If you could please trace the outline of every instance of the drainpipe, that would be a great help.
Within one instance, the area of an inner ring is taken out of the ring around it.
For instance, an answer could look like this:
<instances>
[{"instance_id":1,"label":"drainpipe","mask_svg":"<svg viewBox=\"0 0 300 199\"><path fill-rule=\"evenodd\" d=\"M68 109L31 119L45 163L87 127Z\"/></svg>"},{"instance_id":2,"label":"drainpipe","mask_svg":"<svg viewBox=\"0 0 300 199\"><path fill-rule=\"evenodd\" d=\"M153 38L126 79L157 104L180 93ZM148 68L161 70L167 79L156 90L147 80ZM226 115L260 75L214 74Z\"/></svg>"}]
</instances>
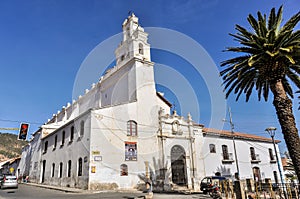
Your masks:
<instances>
[{"instance_id":1,"label":"drainpipe","mask_svg":"<svg viewBox=\"0 0 300 199\"><path fill-rule=\"evenodd\" d=\"M162 157L163 171L163 179L162 183L163 187L162 188L164 192L165 178L165 160L164 145L164 140L162 130L162 123L161 119L163 111L162 107L161 109L160 107L159 114L159 118L158 116L159 124L159 128L161 140L162 153Z\"/></svg>"}]
</instances>

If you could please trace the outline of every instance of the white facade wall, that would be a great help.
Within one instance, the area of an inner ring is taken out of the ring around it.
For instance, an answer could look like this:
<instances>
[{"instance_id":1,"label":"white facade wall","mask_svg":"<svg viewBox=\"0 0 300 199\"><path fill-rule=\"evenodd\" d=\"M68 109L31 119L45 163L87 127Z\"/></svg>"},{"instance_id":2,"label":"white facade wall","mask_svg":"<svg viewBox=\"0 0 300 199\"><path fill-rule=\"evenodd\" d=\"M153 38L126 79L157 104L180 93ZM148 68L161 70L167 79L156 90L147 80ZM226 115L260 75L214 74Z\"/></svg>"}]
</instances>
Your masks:
<instances>
[{"instance_id":1,"label":"white facade wall","mask_svg":"<svg viewBox=\"0 0 300 199\"><path fill-rule=\"evenodd\" d=\"M47 136L43 137L41 144L42 151L40 167L40 178L39 182L42 183L53 185L76 187L79 187L84 189L88 189L89 162L90 140L90 133L91 129L90 122L90 111L87 112L81 115L81 116L70 121L66 124ZM79 159L80 157L82 160L82 175L78 177ZM71 161L71 173L70 177L68 177L68 161ZM71 130L74 126L74 136L71 140ZM84 127L83 135L82 133L81 125L83 121ZM62 173L60 173L60 168L62 162ZM64 143L63 140L63 132L65 132ZM55 148L55 140L57 139L56 144ZM45 160L45 165L42 164Z\"/></svg>"},{"instance_id":2,"label":"white facade wall","mask_svg":"<svg viewBox=\"0 0 300 199\"><path fill-rule=\"evenodd\" d=\"M276 160L273 144L272 142L265 142L246 139L235 139L236 149L237 154L239 171L239 175L241 180L248 179L254 180L253 171L254 166L260 168L261 180L270 179L275 182L274 176L273 172L276 171L278 175L278 180L280 180L279 172L278 167L276 161L271 161L269 153L269 148L272 149L274 159ZM219 136L206 135L204 138L203 151L203 156L205 164L205 173L210 176L216 174L214 173L219 172L222 174L234 176L237 171L233 142L232 138L226 138ZM227 145L230 156L231 161L224 162L222 153L222 145ZM256 155L258 155L257 159L260 161L252 161L251 163L250 147L253 147ZM215 144L216 149L216 153L210 153L210 144ZM277 144L277 151L279 151ZM280 157L279 153L277 157Z\"/></svg>"}]
</instances>

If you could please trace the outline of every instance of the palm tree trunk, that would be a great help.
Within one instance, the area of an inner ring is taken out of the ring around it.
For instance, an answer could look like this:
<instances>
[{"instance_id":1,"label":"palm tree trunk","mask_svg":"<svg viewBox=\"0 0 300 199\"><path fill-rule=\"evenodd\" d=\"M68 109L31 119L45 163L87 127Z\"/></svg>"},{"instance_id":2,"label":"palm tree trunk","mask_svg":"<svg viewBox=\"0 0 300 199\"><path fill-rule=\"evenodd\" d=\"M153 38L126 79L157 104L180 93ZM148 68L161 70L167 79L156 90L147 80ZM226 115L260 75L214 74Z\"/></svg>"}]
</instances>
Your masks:
<instances>
[{"instance_id":1,"label":"palm tree trunk","mask_svg":"<svg viewBox=\"0 0 300 199\"><path fill-rule=\"evenodd\" d=\"M281 81L277 81L276 83L270 85L270 88L274 96L273 105L275 106L276 112L284 137L290 156L294 165L296 174L298 178L299 181L300 179L300 141L298 131L296 127L295 119L293 113L292 106L292 102L287 96Z\"/></svg>"}]
</instances>

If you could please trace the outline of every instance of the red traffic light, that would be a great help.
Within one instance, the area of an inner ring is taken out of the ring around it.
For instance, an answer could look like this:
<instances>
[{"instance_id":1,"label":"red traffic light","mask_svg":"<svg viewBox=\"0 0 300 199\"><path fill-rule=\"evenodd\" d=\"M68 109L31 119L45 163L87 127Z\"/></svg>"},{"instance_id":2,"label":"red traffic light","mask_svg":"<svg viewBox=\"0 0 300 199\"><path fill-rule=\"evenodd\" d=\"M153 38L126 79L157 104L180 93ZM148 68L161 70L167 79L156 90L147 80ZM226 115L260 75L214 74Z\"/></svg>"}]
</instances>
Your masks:
<instances>
[{"instance_id":1,"label":"red traffic light","mask_svg":"<svg viewBox=\"0 0 300 199\"><path fill-rule=\"evenodd\" d=\"M21 123L20 128L19 134L18 137L19 140L26 140L29 127L29 124L25 123Z\"/></svg>"}]
</instances>

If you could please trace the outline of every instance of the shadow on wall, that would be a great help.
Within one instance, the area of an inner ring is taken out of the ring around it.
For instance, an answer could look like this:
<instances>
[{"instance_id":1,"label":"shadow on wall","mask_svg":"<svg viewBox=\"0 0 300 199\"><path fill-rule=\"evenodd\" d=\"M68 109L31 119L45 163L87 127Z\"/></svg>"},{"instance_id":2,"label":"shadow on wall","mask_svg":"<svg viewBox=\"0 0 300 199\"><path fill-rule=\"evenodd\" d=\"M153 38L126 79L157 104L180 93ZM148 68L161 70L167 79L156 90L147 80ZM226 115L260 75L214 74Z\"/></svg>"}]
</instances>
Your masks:
<instances>
[{"instance_id":1,"label":"shadow on wall","mask_svg":"<svg viewBox=\"0 0 300 199\"><path fill-rule=\"evenodd\" d=\"M138 174L138 177L145 183L138 185L138 189L143 191L147 191L146 184L148 181L152 185L152 189L156 191L168 191L172 189L171 176L171 168L168 169L168 161L164 162L160 159L155 159L157 158L153 157L153 164L152 164L154 168L148 166L148 170L147 172Z\"/></svg>"}]
</instances>

